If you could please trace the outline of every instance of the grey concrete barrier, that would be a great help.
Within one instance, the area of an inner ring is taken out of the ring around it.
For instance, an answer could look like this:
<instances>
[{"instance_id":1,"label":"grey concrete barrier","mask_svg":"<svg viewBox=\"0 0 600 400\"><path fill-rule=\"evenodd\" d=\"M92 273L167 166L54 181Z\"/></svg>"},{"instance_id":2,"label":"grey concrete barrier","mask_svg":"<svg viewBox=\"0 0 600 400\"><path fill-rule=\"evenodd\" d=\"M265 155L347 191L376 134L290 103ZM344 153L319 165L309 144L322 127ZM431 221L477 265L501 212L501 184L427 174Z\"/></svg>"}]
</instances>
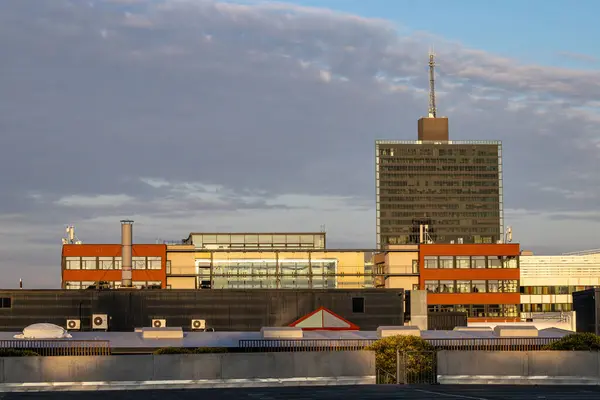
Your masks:
<instances>
[{"instance_id":1,"label":"grey concrete barrier","mask_svg":"<svg viewBox=\"0 0 600 400\"><path fill-rule=\"evenodd\" d=\"M48 357L26 357L0 358L0 383L71 382L118 382L187 380L191 381L210 380L255 379L272 378L276 379L325 377L329 378L350 377L375 377L375 354L370 351L340 351L338 352L291 352L158 355L106 356Z\"/></svg>"},{"instance_id":2,"label":"grey concrete barrier","mask_svg":"<svg viewBox=\"0 0 600 400\"><path fill-rule=\"evenodd\" d=\"M509 351L492 352L484 351L439 351L438 356L438 381L442 384L536 384L598 384L600 380L600 352L561 351L533 351L529 352Z\"/></svg>"}]
</instances>

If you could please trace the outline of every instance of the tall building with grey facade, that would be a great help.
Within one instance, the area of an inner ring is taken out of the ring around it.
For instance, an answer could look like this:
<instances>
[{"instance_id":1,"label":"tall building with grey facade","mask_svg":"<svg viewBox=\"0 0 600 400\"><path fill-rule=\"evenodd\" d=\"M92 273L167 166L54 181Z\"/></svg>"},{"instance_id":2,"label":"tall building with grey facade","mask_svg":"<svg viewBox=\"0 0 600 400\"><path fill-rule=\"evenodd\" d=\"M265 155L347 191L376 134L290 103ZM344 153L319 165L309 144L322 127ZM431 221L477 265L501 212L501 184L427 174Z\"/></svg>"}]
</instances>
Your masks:
<instances>
[{"instance_id":1,"label":"tall building with grey facade","mask_svg":"<svg viewBox=\"0 0 600 400\"><path fill-rule=\"evenodd\" d=\"M448 118L436 116L434 81L434 57L430 54L430 99L429 116L419 119L417 141L379 140L375 144L376 182L376 218L377 248L384 248L388 245L420 243L424 240L440 243L496 243L503 240L502 144L498 141L450 141ZM425 236L422 230L427 227Z\"/></svg>"}]
</instances>

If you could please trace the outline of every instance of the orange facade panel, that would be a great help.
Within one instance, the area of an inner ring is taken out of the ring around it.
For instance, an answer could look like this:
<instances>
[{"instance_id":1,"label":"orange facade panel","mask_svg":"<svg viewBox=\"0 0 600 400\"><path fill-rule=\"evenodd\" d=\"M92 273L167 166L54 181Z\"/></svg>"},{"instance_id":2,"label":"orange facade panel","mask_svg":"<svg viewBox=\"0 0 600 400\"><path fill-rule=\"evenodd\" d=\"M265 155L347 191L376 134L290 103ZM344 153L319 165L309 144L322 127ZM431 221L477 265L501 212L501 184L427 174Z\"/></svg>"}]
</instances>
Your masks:
<instances>
[{"instance_id":1,"label":"orange facade panel","mask_svg":"<svg viewBox=\"0 0 600 400\"><path fill-rule=\"evenodd\" d=\"M473 304L520 304L520 293L428 293L427 298L428 304L438 304L443 305L460 304L464 305Z\"/></svg>"},{"instance_id":2,"label":"orange facade panel","mask_svg":"<svg viewBox=\"0 0 600 400\"><path fill-rule=\"evenodd\" d=\"M425 256L510 256L519 256L520 252L520 244L508 244L422 244L419 248L421 259Z\"/></svg>"},{"instance_id":3,"label":"orange facade panel","mask_svg":"<svg viewBox=\"0 0 600 400\"><path fill-rule=\"evenodd\" d=\"M65 269L65 257L121 257L122 246L119 244L68 244L63 246L62 251L62 282L77 281L99 281L116 282L122 280L122 269ZM166 288L166 245L162 244L132 244L132 257L161 257L161 269L132 269L132 281L160 281L163 288Z\"/></svg>"}]
</instances>

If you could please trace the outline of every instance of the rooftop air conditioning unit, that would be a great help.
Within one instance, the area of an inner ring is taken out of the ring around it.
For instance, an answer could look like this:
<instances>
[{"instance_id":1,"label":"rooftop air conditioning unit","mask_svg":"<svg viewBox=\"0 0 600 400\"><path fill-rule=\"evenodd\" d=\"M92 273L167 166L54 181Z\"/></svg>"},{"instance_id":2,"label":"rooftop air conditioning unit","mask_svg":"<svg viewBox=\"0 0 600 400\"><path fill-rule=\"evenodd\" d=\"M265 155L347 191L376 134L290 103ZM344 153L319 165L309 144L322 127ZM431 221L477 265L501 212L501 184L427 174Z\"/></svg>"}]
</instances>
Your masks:
<instances>
[{"instance_id":1,"label":"rooftop air conditioning unit","mask_svg":"<svg viewBox=\"0 0 600 400\"><path fill-rule=\"evenodd\" d=\"M93 314L92 317L92 329L97 330L108 330L108 315L106 314Z\"/></svg>"},{"instance_id":2,"label":"rooftop air conditioning unit","mask_svg":"<svg viewBox=\"0 0 600 400\"><path fill-rule=\"evenodd\" d=\"M67 331L68 330L80 330L81 328L81 320L79 319L67 319L66 324Z\"/></svg>"},{"instance_id":3,"label":"rooftop air conditioning unit","mask_svg":"<svg viewBox=\"0 0 600 400\"><path fill-rule=\"evenodd\" d=\"M193 319L191 322L191 329L194 330L205 330L206 328L206 321L203 319Z\"/></svg>"},{"instance_id":4,"label":"rooftop air conditioning unit","mask_svg":"<svg viewBox=\"0 0 600 400\"><path fill-rule=\"evenodd\" d=\"M163 328L167 326L166 319L152 319L152 321L151 326L154 328Z\"/></svg>"}]
</instances>

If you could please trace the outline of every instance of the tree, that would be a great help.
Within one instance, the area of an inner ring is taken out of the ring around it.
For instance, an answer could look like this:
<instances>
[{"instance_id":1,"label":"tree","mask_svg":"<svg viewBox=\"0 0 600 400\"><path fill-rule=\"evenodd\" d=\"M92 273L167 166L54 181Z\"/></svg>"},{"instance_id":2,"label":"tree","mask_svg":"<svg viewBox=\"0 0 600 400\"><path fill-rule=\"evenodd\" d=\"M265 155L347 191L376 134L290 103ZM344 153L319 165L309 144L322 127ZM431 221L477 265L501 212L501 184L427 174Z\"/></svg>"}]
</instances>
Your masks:
<instances>
[{"instance_id":1,"label":"tree","mask_svg":"<svg viewBox=\"0 0 600 400\"><path fill-rule=\"evenodd\" d=\"M379 339L367 349L375 351L376 357L376 364L377 368L387 372L395 374L397 366L397 354L399 351L405 363L406 374L419 374L432 372L435 365L435 348L430 343L419 337L415 336L409 336L399 335Z\"/></svg>"},{"instance_id":2,"label":"tree","mask_svg":"<svg viewBox=\"0 0 600 400\"><path fill-rule=\"evenodd\" d=\"M600 336L590 333L574 333L565 336L558 340L543 347L543 350L551 350L574 351L600 351Z\"/></svg>"}]
</instances>

